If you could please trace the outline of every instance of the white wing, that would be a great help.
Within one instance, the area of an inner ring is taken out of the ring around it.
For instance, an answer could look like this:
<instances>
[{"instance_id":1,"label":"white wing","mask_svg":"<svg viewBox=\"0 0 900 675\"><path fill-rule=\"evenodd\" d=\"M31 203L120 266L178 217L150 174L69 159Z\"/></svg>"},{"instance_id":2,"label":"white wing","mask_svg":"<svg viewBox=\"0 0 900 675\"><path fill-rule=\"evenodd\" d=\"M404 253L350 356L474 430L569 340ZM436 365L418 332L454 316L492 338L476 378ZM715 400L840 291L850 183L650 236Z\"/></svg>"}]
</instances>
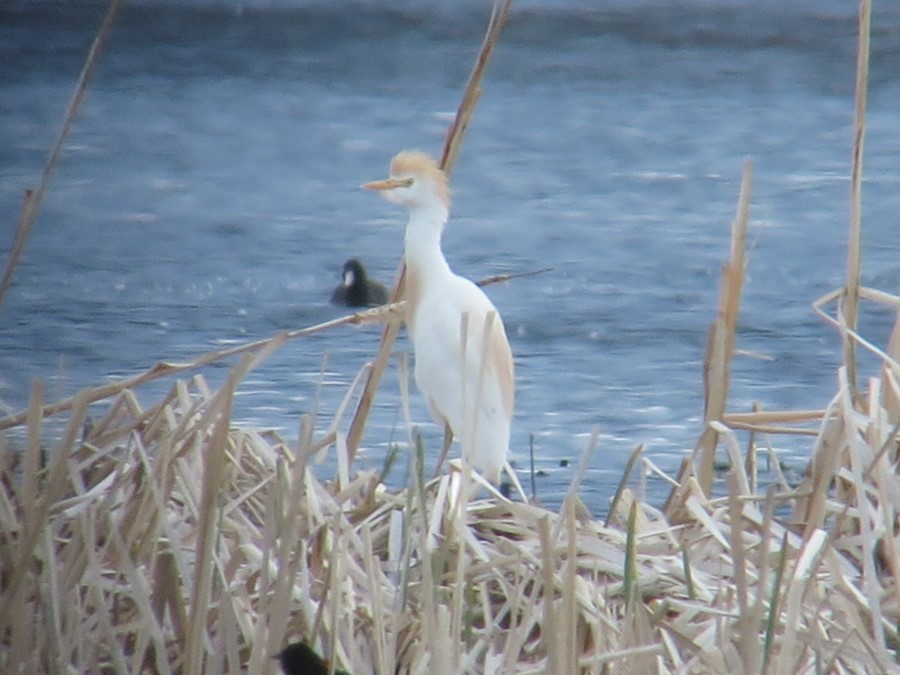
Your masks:
<instances>
[{"instance_id":1,"label":"white wing","mask_svg":"<svg viewBox=\"0 0 900 675\"><path fill-rule=\"evenodd\" d=\"M481 289L467 279L456 277L442 294L430 293L422 297L411 328L415 353L415 370L416 382L440 417L447 421L466 453L485 473L490 480L497 482L508 450L510 424L513 412L514 378L512 355L502 322L493 305ZM467 315L465 351L462 346L463 314ZM486 340L484 332L487 321L491 326Z\"/></svg>"}]
</instances>

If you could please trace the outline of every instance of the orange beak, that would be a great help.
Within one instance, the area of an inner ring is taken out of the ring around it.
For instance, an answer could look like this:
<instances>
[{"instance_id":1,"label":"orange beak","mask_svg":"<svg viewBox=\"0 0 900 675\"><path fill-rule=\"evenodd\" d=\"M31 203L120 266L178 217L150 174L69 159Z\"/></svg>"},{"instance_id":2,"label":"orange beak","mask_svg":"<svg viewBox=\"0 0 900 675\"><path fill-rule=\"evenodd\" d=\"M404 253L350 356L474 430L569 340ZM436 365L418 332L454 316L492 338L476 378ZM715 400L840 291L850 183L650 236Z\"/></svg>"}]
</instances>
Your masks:
<instances>
[{"instance_id":1,"label":"orange beak","mask_svg":"<svg viewBox=\"0 0 900 675\"><path fill-rule=\"evenodd\" d=\"M380 191L394 189L400 187L408 187L413 183L411 178L400 179L392 178L369 182L362 185L361 188Z\"/></svg>"}]
</instances>

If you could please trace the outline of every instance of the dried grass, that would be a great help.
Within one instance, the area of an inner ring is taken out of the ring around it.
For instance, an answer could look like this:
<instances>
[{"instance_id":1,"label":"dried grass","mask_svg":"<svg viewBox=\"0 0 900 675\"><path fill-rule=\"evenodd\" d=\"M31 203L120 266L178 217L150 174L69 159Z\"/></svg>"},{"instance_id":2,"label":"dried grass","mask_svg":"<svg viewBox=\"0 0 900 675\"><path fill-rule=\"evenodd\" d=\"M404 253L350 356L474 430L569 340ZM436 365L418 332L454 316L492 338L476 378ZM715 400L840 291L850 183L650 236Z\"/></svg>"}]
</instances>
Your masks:
<instances>
[{"instance_id":1,"label":"dried grass","mask_svg":"<svg viewBox=\"0 0 900 675\"><path fill-rule=\"evenodd\" d=\"M750 186L747 171L717 323L711 335L707 376L707 424L694 461L686 462L662 510L640 500L627 484L632 468L662 475L636 447L603 525L589 516L578 498L578 487L597 436L591 439L559 513L487 493L468 468L455 463L447 474L426 482L421 442L410 429L407 450L418 458L406 489L388 491L376 471L353 471L354 446L339 421L305 417L297 443L231 423L231 400L246 374L289 339L366 320L397 324L398 304L175 364L162 364L126 382L80 392L68 401L46 405L41 385L34 385L27 410L1 421L0 454L0 672L264 673L276 669L272 657L288 641L303 639L352 673L854 673L897 671L900 553L898 536L900 424L900 297L858 285L858 213L852 219L848 286L817 299L813 309L839 330L848 362L837 371L835 393L825 410L728 412L725 404L744 261L742 241ZM758 434L812 435L811 464L800 486L790 487L782 478L760 495L756 464ZM854 298L892 308L898 316L887 346L865 341L841 306L849 287ZM147 408L138 402L138 389L150 379L178 376L238 356L223 387L211 391L201 373L173 381L168 394ZM854 356L858 347L881 358L881 372L858 394ZM719 447L730 463L723 495L714 498L706 465ZM312 454L335 451L338 469L334 479L322 482L308 467ZM751 440L744 456L735 429L750 430ZM99 419L89 420L89 406L105 400ZM869 26L865 2L860 27Z\"/></svg>"},{"instance_id":2,"label":"dried grass","mask_svg":"<svg viewBox=\"0 0 900 675\"><path fill-rule=\"evenodd\" d=\"M900 491L896 474L898 414L882 404L900 372L894 357L880 378L869 380L868 408L854 406L843 368L835 396L822 418L809 475L796 490L753 494L734 431L714 423L732 462L725 496L709 499L691 474L680 486L677 519L639 500L623 486L606 526L585 515L573 487L559 513L497 497L466 500L464 495L476 489L458 463L445 475L426 483L415 471L408 490L388 491L377 473L344 471L332 481L319 481L306 462L320 445L317 419L306 419L297 448L275 435L231 425L230 400L240 381L267 353L244 356L220 390L210 391L201 375L175 382L163 401L143 409L132 390L120 391L97 422L86 427L89 392L82 392L68 414L65 435L52 447L41 433L41 388L34 390L21 453L6 449L0 496L0 669L4 672L272 672L274 655L287 640L306 639L353 673L728 672L883 672L891 669L898 644L896 575L900 561L896 527ZM338 431L330 448L346 454L343 432Z\"/></svg>"}]
</instances>

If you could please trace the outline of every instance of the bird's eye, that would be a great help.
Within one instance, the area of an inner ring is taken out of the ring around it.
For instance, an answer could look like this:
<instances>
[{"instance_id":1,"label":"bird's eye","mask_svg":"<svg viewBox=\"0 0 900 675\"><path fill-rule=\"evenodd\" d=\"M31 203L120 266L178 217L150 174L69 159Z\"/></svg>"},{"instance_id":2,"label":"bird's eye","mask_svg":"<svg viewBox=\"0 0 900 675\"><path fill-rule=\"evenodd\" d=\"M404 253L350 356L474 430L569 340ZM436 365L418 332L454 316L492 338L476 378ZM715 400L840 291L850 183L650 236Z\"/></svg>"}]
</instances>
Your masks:
<instances>
[{"instance_id":1,"label":"bird's eye","mask_svg":"<svg viewBox=\"0 0 900 675\"><path fill-rule=\"evenodd\" d=\"M402 187L409 187L413 185L414 181L413 177L404 178L401 182Z\"/></svg>"}]
</instances>

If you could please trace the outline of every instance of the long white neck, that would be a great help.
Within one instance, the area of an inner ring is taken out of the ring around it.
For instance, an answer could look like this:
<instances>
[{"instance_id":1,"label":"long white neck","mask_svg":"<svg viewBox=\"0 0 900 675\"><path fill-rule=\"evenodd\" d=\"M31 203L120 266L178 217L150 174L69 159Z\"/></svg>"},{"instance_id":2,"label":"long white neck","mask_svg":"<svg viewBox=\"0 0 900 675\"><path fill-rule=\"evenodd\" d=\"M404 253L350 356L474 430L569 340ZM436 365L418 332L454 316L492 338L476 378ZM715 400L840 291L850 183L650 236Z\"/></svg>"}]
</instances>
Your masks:
<instances>
[{"instance_id":1,"label":"long white neck","mask_svg":"<svg viewBox=\"0 0 900 675\"><path fill-rule=\"evenodd\" d=\"M411 210L405 234L405 254L407 266L422 279L432 279L452 273L441 249L441 237L444 226L448 218L448 210L442 205L435 204L425 207L416 207Z\"/></svg>"}]
</instances>

